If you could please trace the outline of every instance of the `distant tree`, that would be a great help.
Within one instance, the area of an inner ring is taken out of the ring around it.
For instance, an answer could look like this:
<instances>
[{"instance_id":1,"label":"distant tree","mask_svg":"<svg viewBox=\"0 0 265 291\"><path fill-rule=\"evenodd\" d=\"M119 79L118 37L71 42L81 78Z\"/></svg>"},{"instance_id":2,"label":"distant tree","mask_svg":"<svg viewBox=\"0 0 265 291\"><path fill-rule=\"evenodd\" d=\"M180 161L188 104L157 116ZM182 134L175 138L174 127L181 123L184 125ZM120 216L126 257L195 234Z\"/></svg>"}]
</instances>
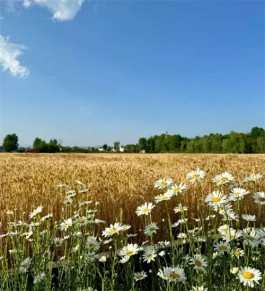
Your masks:
<instances>
[{"instance_id":1,"label":"distant tree","mask_svg":"<svg viewBox=\"0 0 265 291\"><path fill-rule=\"evenodd\" d=\"M139 150L141 151L145 151L146 153L147 149L147 139L145 137L140 137L142 138L139 138L138 142Z\"/></svg>"},{"instance_id":2,"label":"distant tree","mask_svg":"<svg viewBox=\"0 0 265 291\"><path fill-rule=\"evenodd\" d=\"M228 136L228 138L223 140L223 151L226 153L245 153L246 151L245 135L241 133L234 132L232 131Z\"/></svg>"},{"instance_id":3,"label":"distant tree","mask_svg":"<svg viewBox=\"0 0 265 291\"><path fill-rule=\"evenodd\" d=\"M114 142L114 150L117 152L121 151L120 150L120 143L121 142L118 141Z\"/></svg>"},{"instance_id":4,"label":"distant tree","mask_svg":"<svg viewBox=\"0 0 265 291\"><path fill-rule=\"evenodd\" d=\"M102 147L105 152L107 151L108 147L107 143L106 145L105 143Z\"/></svg>"},{"instance_id":5,"label":"distant tree","mask_svg":"<svg viewBox=\"0 0 265 291\"><path fill-rule=\"evenodd\" d=\"M12 134L10 134L6 135L3 141L3 151L8 152L16 151L17 150L19 145L18 142L18 136L14 133Z\"/></svg>"}]
</instances>

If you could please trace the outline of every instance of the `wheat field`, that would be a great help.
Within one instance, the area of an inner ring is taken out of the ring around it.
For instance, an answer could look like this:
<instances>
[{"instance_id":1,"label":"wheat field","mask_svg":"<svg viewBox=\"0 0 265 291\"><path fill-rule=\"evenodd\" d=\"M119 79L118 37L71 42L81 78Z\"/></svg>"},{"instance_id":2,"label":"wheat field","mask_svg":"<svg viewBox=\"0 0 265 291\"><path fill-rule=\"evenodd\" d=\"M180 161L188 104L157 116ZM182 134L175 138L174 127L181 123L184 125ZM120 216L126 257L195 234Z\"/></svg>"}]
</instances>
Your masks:
<instances>
[{"instance_id":1,"label":"wheat field","mask_svg":"<svg viewBox=\"0 0 265 291\"><path fill-rule=\"evenodd\" d=\"M161 178L172 178L176 183L187 182L186 176L189 171L199 168L206 172L205 180L201 185L201 190L204 196L214 190L215 186L212 180L214 176L226 171L233 174L237 183L244 188L243 178L252 173L265 173L265 155L199 154L0 154L0 173L1 177L0 184L0 210L3 229L6 224L6 211L16 209L26 220L29 212L38 205L43 205L45 213L53 212L55 220L59 220L66 207L63 203L65 195L63 191L58 188L58 184L68 184L72 190L77 187L76 180L80 181L88 186L89 191L81 196L79 201L87 199L100 202L98 209L97 217L103 220L108 224L117 221L121 221L132 225L132 230L141 229L141 222L135 214L135 209L144 202L152 202L155 195L161 194L154 187L154 182ZM196 218L197 210L197 196L194 188L186 190L182 200L189 208L192 215ZM248 212L255 214L258 210L250 195L248 201ZM264 177L256 187L255 191L263 191L265 187ZM162 214L154 211L153 218L156 222ZM259 214L265 216L265 212Z\"/></svg>"}]
</instances>

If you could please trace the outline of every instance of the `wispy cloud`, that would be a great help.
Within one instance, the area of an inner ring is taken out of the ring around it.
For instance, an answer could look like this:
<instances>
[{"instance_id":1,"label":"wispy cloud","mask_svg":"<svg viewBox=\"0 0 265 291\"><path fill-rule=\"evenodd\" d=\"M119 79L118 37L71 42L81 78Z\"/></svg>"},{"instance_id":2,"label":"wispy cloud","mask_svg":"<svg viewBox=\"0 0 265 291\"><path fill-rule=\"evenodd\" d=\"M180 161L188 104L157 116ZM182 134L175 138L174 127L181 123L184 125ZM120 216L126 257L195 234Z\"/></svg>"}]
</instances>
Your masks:
<instances>
[{"instance_id":1,"label":"wispy cloud","mask_svg":"<svg viewBox=\"0 0 265 291\"><path fill-rule=\"evenodd\" d=\"M0 64L2 67L3 71L9 70L13 76L23 77L27 77L29 73L29 71L27 67L21 65L19 60L17 58L21 55L23 51L23 50L27 48L25 46L21 44L17 44L10 42L9 37L5 37L1 35L0 36Z\"/></svg>"},{"instance_id":2,"label":"wispy cloud","mask_svg":"<svg viewBox=\"0 0 265 291\"><path fill-rule=\"evenodd\" d=\"M85 0L23 0L23 6L27 8L34 4L39 6L44 7L51 11L53 15L53 19L59 21L66 21L74 19L78 12L81 8L84 1Z\"/></svg>"}]
</instances>

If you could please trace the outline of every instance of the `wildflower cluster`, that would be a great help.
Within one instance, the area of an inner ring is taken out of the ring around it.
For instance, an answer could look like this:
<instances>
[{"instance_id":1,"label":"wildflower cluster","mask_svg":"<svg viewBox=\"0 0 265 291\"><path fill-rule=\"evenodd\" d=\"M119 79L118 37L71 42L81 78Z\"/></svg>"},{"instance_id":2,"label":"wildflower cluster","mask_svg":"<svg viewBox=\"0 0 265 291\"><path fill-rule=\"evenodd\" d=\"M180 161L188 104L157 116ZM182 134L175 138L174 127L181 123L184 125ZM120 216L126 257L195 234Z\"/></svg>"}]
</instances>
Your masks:
<instances>
[{"instance_id":1,"label":"wildflower cluster","mask_svg":"<svg viewBox=\"0 0 265 291\"><path fill-rule=\"evenodd\" d=\"M220 290L220 285L225 290L265 290L265 263L262 256L265 256L265 229L262 225L265 215L265 193L259 188L258 183L262 178L262 174L252 174L244 178L241 182L229 172L220 173L211 179L212 187L211 193L203 193L202 186L207 176L203 170L198 168L186 174L186 181L175 181L171 178L158 179L154 184L155 193L152 201L144 201L135 209L136 219L142 222L143 228L138 230L146 240L140 242L136 233L129 233L132 229L137 232L133 227L118 220L104 226L105 222L96 217L98 204L88 199L89 193L87 186L80 181L76 181L77 189L71 189L65 183L58 186L65 195L63 203L64 207L60 221L54 221L53 214L40 205L29 213L26 220L17 219L16 209L6 213L10 219L7 232L0 234L0 290L7 290L127 290ZM186 195L197 195L197 212L190 213L191 206L184 203ZM154 221L154 211L161 214L159 221ZM166 239L160 242L157 238L162 231ZM251 212L248 206L251 202L254 206ZM200 202L207 206L206 211L202 208Z\"/></svg>"}]
</instances>

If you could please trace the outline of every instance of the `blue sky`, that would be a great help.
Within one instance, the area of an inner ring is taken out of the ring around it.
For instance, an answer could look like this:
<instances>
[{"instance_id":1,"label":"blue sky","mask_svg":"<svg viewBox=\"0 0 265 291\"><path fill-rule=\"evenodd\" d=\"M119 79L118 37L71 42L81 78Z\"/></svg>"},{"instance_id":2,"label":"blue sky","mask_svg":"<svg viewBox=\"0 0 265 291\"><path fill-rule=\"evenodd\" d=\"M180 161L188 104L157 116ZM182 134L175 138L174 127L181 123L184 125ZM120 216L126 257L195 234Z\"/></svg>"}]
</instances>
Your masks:
<instances>
[{"instance_id":1,"label":"blue sky","mask_svg":"<svg viewBox=\"0 0 265 291\"><path fill-rule=\"evenodd\" d=\"M123 144L136 143L139 137L145 137L166 132L191 137L212 133L228 133L232 131L249 132L253 126L265 127L264 76L264 1L133 1L31 0L12 1L2 0L0 4L0 22L1 112L1 141L7 133L17 133L20 145L30 145L37 136L46 140L53 138L60 139L64 145L94 146L119 141Z\"/></svg>"}]
</instances>

